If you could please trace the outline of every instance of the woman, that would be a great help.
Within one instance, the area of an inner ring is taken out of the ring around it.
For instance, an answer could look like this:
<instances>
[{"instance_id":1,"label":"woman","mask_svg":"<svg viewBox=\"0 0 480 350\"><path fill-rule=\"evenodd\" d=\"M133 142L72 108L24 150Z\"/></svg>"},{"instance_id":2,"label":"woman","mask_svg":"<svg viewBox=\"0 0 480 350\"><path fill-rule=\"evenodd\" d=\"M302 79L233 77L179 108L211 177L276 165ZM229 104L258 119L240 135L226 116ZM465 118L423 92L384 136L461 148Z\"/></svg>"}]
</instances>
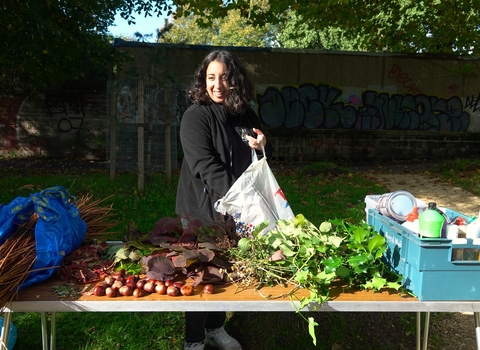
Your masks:
<instances>
[{"instance_id":1,"label":"woman","mask_svg":"<svg viewBox=\"0 0 480 350\"><path fill-rule=\"evenodd\" d=\"M253 97L253 89L242 63L237 57L226 51L213 51L205 57L195 74L193 86L187 94L193 103L183 115L180 128L180 139L184 154L176 200L176 211L185 226L193 219L201 220L207 226L223 223L228 219L214 210L214 203L226 194L237 178L245 171L252 161L252 149L259 158L263 156L262 145L268 158L272 154L272 149L261 129L258 117L249 104ZM225 350L241 349L240 343L225 332L223 326L226 316L225 312L186 312L186 324L185 349L193 350L204 349L204 341Z\"/></svg>"}]
</instances>

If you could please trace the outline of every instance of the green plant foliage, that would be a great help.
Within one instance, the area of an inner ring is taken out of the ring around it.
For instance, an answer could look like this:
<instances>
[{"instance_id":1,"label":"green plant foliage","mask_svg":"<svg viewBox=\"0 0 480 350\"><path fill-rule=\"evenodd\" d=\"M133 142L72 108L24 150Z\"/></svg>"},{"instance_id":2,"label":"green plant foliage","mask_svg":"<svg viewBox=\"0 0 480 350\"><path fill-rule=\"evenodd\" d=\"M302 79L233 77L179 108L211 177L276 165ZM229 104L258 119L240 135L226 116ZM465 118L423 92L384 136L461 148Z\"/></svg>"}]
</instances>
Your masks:
<instances>
[{"instance_id":1,"label":"green plant foliage","mask_svg":"<svg viewBox=\"0 0 480 350\"><path fill-rule=\"evenodd\" d=\"M101 78L106 79L107 62L119 57L112 47L108 37L108 26L112 24L114 19L114 10L119 1L113 0L99 2L88 0L72 2L39 0L27 1L12 0L3 2L0 14L0 41L2 49L0 53L0 65L2 69L0 76L0 90L5 91L21 91L42 90L59 87L67 81L90 79L90 83L101 82Z\"/></svg>"},{"instance_id":2,"label":"green plant foliage","mask_svg":"<svg viewBox=\"0 0 480 350\"><path fill-rule=\"evenodd\" d=\"M276 228L262 235L263 225L257 226L251 238L242 238L238 244L238 248L233 248L228 252L234 262L229 278L240 286L256 285L257 290L265 286L290 285L310 290L310 297L300 299L299 311L312 302L320 304L328 300L330 286L336 281L340 281L348 288L361 288L376 291L386 288L400 289L402 277L390 271L380 258L386 249L385 239L365 223L350 224L340 220L324 221L318 228L300 214L292 220L278 220ZM309 324L309 332L316 344L314 328L317 324L312 318L305 318ZM291 298L295 297L293 289Z\"/></svg>"},{"instance_id":3,"label":"green plant foliage","mask_svg":"<svg viewBox=\"0 0 480 350\"><path fill-rule=\"evenodd\" d=\"M214 19L208 22L206 16L202 14L187 14L174 18L171 29L161 38L160 42L165 43L177 43L203 45L226 46L265 47L269 47L273 45L275 41L272 37L275 32L274 27L269 24L262 26L252 25L248 19L244 17L239 9L227 11L226 16Z\"/></svg>"},{"instance_id":4,"label":"green plant foliage","mask_svg":"<svg viewBox=\"0 0 480 350\"><path fill-rule=\"evenodd\" d=\"M252 6L249 1L220 2L205 0L188 0L188 8L183 1L174 1L179 16L186 14L206 15L207 22L211 23L214 19L224 17L228 10L235 9L255 25L276 24L283 24L300 19L297 30L290 31L291 38L302 38L300 45L306 44L304 38L300 33L315 35L311 44L318 44L318 38L325 40L324 47L334 44L340 49L347 47L355 51L427 53L470 55L478 54L479 28L480 21L478 0L469 0L460 2L453 0L428 2L412 0L392 0L388 1L362 0L338 0L307 2L299 0L281 1L268 1L259 6Z\"/></svg>"}]
</instances>

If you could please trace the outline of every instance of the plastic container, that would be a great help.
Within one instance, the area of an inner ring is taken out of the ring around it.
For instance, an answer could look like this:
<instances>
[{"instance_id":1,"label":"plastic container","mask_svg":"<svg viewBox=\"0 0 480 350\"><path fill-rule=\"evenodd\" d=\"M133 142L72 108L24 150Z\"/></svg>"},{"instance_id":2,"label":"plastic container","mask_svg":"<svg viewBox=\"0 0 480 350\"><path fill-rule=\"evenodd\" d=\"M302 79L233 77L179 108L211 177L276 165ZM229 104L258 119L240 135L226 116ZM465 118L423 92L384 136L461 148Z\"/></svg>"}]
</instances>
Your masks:
<instances>
[{"instance_id":1,"label":"plastic container","mask_svg":"<svg viewBox=\"0 0 480 350\"><path fill-rule=\"evenodd\" d=\"M466 225L466 238L474 239L479 238L480 224L480 220L477 218L476 218Z\"/></svg>"},{"instance_id":2,"label":"plastic container","mask_svg":"<svg viewBox=\"0 0 480 350\"><path fill-rule=\"evenodd\" d=\"M430 202L427 209L419 215L419 236L422 237L433 238L437 238L441 237L442 233L443 226L445 221L445 217L437 210L436 203Z\"/></svg>"},{"instance_id":3,"label":"plastic container","mask_svg":"<svg viewBox=\"0 0 480 350\"><path fill-rule=\"evenodd\" d=\"M459 226L454 223L450 223L452 224L448 224L446 230L446 238L451 239L457 239L459 236Z\"/></svg>"},{"instance_id":4,"label":"plastic container","mask_svg":"<svg viewBox=\"0 0 480 350\"><path fill-rule=\"evenodd\" d=\"M402 190L384 194L379 197L376 204L376 209L383 215L390 217L390 218L399 222L403 222L406 221L408 216L412 211L414 207L418 207L415 197L410 193L406 191Z\"/></svg>"},{"instance_id":5,"label":"plastic container","mask_svg":"<svg viewBox=\"0 0 480 350\"><path fill-rule=\"evenodd\" d=\"M418 210L418 209L419 208L415 207L414 208L410 214L408 215L407 220L401 225L403 226L413 232L413 233L418 234L419 232Z\"/></svg>"},{"instance_id":6,"label":"plastic container","mask_svg":"<svg viewBox=\"0 0 480 350\"><path fill-rule=\"evenodd\" d=\"M467 256L463 252L469 249L472 253L475 249L480 252L480 239L474 240L458 238L454 240L439 238L420 238L414 235L404 227L397 222L380 214L375 210L370 209L367 222L370 225L386 239L387 249L382 258L391 269L403 276L402 282L405 288L411 292L420 300L479 300L480 282L480 261L474 259L475 255ZM446 207L445 212L449 218L462 217L467 217Z\"/></svg>"}]
</instances>

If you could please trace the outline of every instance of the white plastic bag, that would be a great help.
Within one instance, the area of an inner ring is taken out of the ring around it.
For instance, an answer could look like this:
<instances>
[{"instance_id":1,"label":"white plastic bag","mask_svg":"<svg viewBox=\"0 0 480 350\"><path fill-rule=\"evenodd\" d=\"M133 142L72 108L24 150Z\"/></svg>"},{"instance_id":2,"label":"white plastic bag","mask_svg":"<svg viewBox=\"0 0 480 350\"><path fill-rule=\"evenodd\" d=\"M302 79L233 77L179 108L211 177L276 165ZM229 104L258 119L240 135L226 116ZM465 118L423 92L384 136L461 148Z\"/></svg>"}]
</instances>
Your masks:
<instances>
[{"instance_id":1,"label":"white plastic bag","mask_svg":"<svg viewBox=\"0 0 480 350\"><path fill-rule=\"evenodd\" d=\"M238 223L247 226L250 232L259 224L265 221L269 220L269 226L262 231L265 233L275 228L277 220L282 219L289 220L295 217L291 208L275 178L267 162L265 155L262 159L254 161L236 181L229 190L226 195L215 203L215 210L225 215L230 214L236 222L238 230Z\"/></svg>"}]
</instances>

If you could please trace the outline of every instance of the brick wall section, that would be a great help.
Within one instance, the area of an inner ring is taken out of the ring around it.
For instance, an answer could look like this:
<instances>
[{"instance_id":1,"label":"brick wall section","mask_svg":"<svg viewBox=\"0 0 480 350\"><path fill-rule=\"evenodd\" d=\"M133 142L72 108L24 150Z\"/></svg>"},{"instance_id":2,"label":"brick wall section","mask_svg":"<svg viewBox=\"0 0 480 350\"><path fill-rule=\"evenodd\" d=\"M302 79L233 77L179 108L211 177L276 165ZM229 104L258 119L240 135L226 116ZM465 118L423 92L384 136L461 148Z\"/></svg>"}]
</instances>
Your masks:
<instances>
[{"instance_id":1,"label":"brick wall section","mask_svg":"<svg viewBox=\"0 0 480 350\"><path fill-rule=\"evenodd\" d=\"M369 162L398 159L427 159L431 160L460 157L471 157L479 154L480 146L480 136L476 133L436 133L414 132L366 131L361 132L337 130L316 130L300 129L296 130L274 129L265 130L274 146L274 159L287 162L304 161L339 160Z\"/></svg>"}]
</instances>

